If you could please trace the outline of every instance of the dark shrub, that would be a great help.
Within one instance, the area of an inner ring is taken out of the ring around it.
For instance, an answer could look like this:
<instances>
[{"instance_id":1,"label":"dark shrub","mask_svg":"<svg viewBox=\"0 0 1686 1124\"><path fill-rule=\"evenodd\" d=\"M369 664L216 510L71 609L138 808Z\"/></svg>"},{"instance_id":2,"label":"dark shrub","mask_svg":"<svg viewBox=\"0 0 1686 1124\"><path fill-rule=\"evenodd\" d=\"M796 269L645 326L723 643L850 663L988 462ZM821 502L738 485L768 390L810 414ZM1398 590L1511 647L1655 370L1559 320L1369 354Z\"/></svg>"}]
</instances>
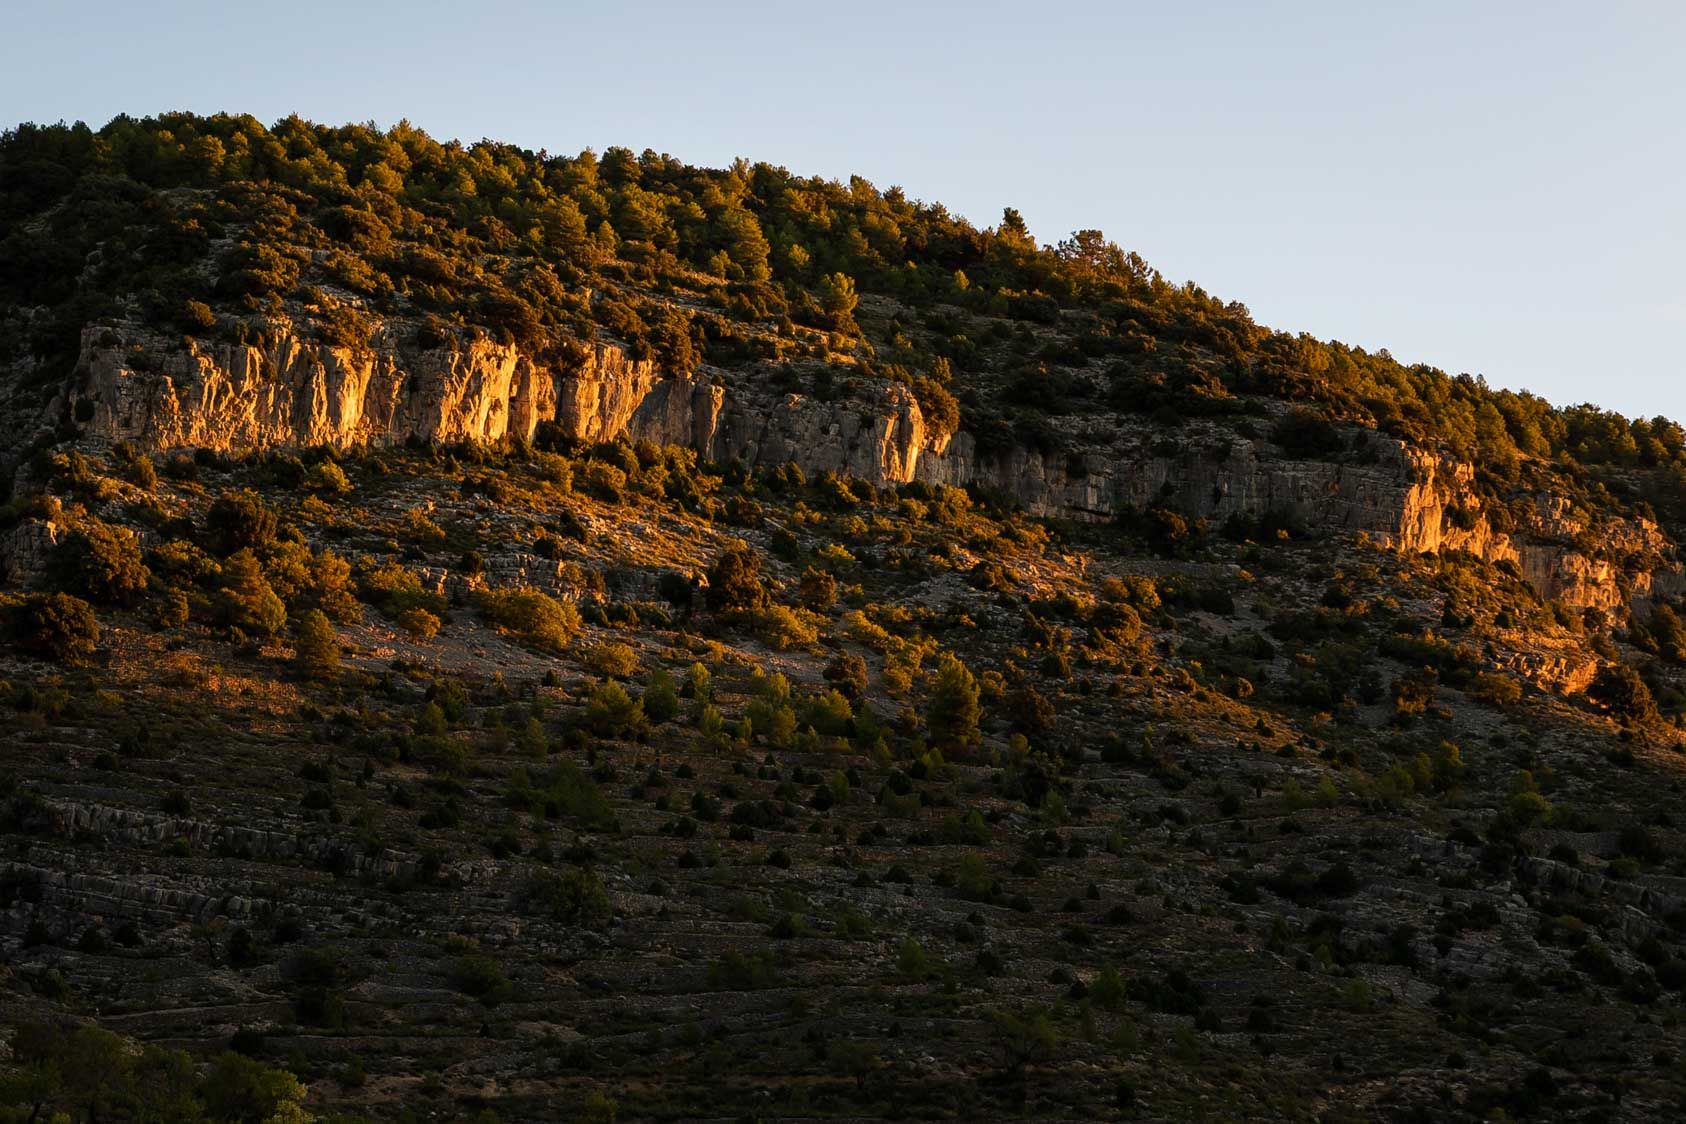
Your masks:
<instances>
[{"instance_id":1,"label":"dark shrub","mask_svg":"<svg viewBox=\"0 0 1686 1124\"><path fill-rule=\"evenodd\" d=\"M1272 440L1281 446L1289 457L1297 459L1322 459L1341 452L1344 448L1344 443L1337 428L1318 411L1297 406L1281 419L1272 431Z\"/></svg>"},{"instance_id":2,"label":"dark shrub","mask_svg":"<svg viewBox=\"0 0 1686 1124\"><path fill-rule=\"evenodd\" d=\"M98 522L91 522L74 532L61 543L55 553L57 577L64 590L100 603L133 605L146 589L150 573L143 561L136 536L126 528L114 527Z\"/></svg>"},{"instance_id":3,"label":"dark shrub","mask_svg":"<svg viewBox=\"0 0 1686 1124\"><path fill-rule=\"evenodd\" d=\"M21 650L63 663L79 663L92 657L99 638L99 625L93 609L85 600L66 594L28 595L10 607L6 614L9 635L14 645Z\"/></svg>"},{"instance_id":4,"label":"dark shrub","mask_svg":"<svg viewBox=\"0 0 1686 1124\"><path fill-rule=\"evenodd\" d=\"M213 503L206 517L207 546L218 556L228 556L242 549L259 549L274 540L278 525L276 514L252 490L226 492Z\"/></svg>"}]
</instances>

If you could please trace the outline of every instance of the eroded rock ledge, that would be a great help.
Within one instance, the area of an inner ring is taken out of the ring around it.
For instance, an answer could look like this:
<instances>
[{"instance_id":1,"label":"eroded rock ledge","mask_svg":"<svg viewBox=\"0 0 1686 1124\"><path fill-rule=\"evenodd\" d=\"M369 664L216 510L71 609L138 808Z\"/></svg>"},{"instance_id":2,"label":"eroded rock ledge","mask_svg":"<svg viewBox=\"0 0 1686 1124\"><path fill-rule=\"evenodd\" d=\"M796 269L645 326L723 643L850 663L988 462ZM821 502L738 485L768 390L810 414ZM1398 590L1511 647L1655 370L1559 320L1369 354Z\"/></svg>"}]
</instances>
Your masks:
<instances>
[{"instance_id":1,"label":"eroded rock ledge","mask_svg":"<svg viewBox=\"0 0 1686 1124\"><path fill-rule=\"evenodd\" d=\"M885 484L912 482L983 487L1039 516L1103 521L1125 507L1163 506L1216 523L1273 515L1324 532L1361 532L1404 552L1467 551L1492 562L1513 562L1541 595L1581 607L1612 608L1651 592L1657 576L1649 564L1619 568L1562 545L1573 530L1548 502L1516 537L1495 530L1481 508L1469 466L1375 433L1364 464L1286 460L1270 446L1190 423L1172 452L1152 427L1105 426L1085 435L1080 453L1050 457L1026 446L984 453L966 431L951 436L928 427L913 393L901 384L883 383L861 397L835 402L797 394L777 396L711 378L667 377L649 361L633 360L613 344L597 343L567 370L545 365L515 348L485 339L422 349L395 332L360 350L303 337L286 321L276 321L264 346L191 340L186 351L145 335L102 326L86 330L67 406L87 434L159 449L206 447L226 451L276 447L530 438L544 421L581 440L643 439L695 448L706 458L758 464L795 462L811 473L831 470ZM1660 558L1669 545L1654 525L1640 521L1606 529L1629 558Z\"/></svg>"}]
</instances>

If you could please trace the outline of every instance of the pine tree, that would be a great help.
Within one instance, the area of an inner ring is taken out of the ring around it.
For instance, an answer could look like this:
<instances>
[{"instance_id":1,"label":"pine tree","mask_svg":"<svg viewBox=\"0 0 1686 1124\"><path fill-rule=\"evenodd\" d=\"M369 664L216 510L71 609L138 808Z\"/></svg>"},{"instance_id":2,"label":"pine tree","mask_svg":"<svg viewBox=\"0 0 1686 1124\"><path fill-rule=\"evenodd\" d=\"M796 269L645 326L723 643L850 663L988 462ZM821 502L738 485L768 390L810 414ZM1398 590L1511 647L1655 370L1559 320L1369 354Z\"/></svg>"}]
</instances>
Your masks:
<instances>
[{"instance_id":1,"label":"pine tree","mask_svg":"<svg viewBox=\"0 0 1686 1124\"><path fill-rule=\"evenodd\" d=\"M959 748L975 743L980 737L979 724L981 713L979 688L973 675L957 657L946 653L939 662L936 681L929 701L927 719L932 744L939 748Z\"/></svg>"},{"instance_id":2,"label":"pine tree","mask_svg":"<svg viewBox=\"0 0 1686 1124\"><path fill-rule=\"evenodd\" d=\"M839 272L823 276L816 287L820 305L825 312L840 324L851 317L858 304L858 295L853 278Z\"/></svg>"},{"instance_id":3,"label":"pine tree","mask_svg":"<svg viewBox=\"0 0 1686 1124\"><path fill-rule=\"evenodd\" d=\"M247 633L262 636L272 636L280 632L286 622L286 610L263 574L262 567L250 550L242 549L234 554L223 564L222 577L223 587L220 593L220 608L224 624Z\"/></svg>"},{"instance_id":4,"label":"pine tree","mask_svg":"<svg viewBox=\"0 0 1686 1124\"><path fill-rule=\"evenodd\" d=\"M312 609L304 614L299 624L295 648L295 665L302 678L326 683L337 678L340 670L340 648L333 626L320 610Z\"/></svg>"},{"instance_id":5,"label":"pine tree","mask_svg":"<svg viewBox=\"0 0 1686 1124\"><path fill-rule=\"evenodd\" d=\"M758 611L766 607L769 597L760 575L760 557L746 546L726 550L716 562L710 573L707 600L710 610L723 614L746 614Z\"/></svg>"},{"instance_id":6,"label":"pine tree","mask_svg":"<svg viewBox=\"0 0 1686 1124\"><path fill-rule=\"evenodd\" d=\"M665 671L657 669L651 676L641 699L646 716L654 723L659 724L676 717L680 710L679 696L671 678Z\"/></svg>"}]
</instances>

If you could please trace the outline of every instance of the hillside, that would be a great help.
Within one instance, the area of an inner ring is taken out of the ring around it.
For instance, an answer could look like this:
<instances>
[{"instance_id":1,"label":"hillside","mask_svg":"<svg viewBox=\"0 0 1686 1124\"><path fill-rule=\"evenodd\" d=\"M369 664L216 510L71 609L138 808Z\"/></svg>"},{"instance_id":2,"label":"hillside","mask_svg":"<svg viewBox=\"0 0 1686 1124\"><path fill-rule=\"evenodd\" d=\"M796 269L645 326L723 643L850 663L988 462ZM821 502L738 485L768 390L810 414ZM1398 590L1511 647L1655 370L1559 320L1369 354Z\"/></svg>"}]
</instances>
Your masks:
<instances>
[{"instance_id":1,"label":"hillside","mask_svg":"<svg viewBox=\"0 0 1686 1124\"><path fill-rule=\"evenodd\" d=\"M893 189L806 179L767 163L701 170L651 152L554 157L497 144L441 145L416 130L171 115L104 126L21 127L0 138L0 705L4 710L0 1119L249 1119L896 1118L1674 1119L1685 1109L1686 861L1677 824L1686 633L1679 612L1686 432L1257 326L1244 307L1167 281L1094 230L1040 246L1013 210L986 231Z\"/></svg>"}]
</instances>

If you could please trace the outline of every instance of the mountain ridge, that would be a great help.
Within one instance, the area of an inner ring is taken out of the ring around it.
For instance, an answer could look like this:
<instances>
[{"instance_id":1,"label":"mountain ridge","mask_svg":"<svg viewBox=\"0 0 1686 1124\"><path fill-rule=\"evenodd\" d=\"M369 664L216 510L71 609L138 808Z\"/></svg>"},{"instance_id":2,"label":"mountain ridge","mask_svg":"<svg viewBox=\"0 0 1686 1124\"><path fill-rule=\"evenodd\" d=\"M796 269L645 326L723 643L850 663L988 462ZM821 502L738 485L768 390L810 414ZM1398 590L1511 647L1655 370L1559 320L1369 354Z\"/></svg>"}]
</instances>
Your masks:
<instances>
[{"instance_id":1,"label":"mountain ridge","mask_svg":"<svg viewBox=\"0 0 1686 1124\"><path fill-rule=\"evenodd\" d=\"M97 355L111 394L124 359L90 346L103 318L79 311L104 300L107 324L140 326L155 367L182 353L160 318L212 338L191 345L196 361L274 329L316 368L329 356L385 355L387 394L394 393L392 348L423 335L479 355L487 334L528 357L521 378L544 369L550 353L590 355L598 332L656 376L704 374L774 424L742 421L718 443L727 457L768 446L798 455L806 468L905 482L927 448L925 481L989 487L1040 515L1101 519L1155 505L1153 490L1108 477L1119 452L1083 429L1082 411L1106 426L1131 416L1258 418L1260 403L1309 401L1321 415L1414 446L1406 476L1427 472L1443 481L1391 513L1330 518L1327 529L1378 532L1409 550L1470 547L1489 560L1518 560L1542 594L1609 609L1647 591L1658 568L1674 581L1673 539L1650 537L1647 500L1673 507L1686 491L1686 434L1662 419L1637 423L1583 407L1543 412L1539 400L1332 345L1255 328L1242 305L1217 303L1192 284L1175 287L1094 230L1039 248L1013 212L988 232L855 179L848 186L801 180L764 163L708 173L649 152L555 158L494 144L440 145L413 129L324 128L291 117L269 132L248 117L169 115L88 128L20 126L0 149L15 184L4 213L36 211L0 243L0 295L66 289L64 281L11 270L57 252L35 243L55 226L51 190L104 168L161 185L142 205L147 241L130 256L168 262L149 271L182 295L147 288L122 298L88 279L133 270L94 247L82 295L56 311L15 302L8 320L73 385ZM1575 506L1586 470L1557 445L1599 467L1592 510L1619 528L1613 541L1646 543L1645 559L1583 551L1504 545L1511 525L1559 530L1524 509ZM792 393L809 406L826 399L836 371L846 382L908 386L923 409L885 408L870 385L862 397L877 429L822 454L809 446L845 409L795 419L780 411ZM666 419L650 434L715 453L707 391L651 406ZM292 403L302 428L244 437L251 446L346 441L329 416L357 403ZM1213 502L1183 492L1174 505L1186 518L1268 518L1270 498L1225 504L1226 481L1208 465ZM451 415L400 424L401 436L501 438L511 422ZM942 334L980 308L1019 324L1006 364L964 333ZM474 409L505 410L529 437L547 404L484 391ZM1452 524L1439 508L1492 511L1521 501L1524 511L1478 533ZM825 252L861 275L825 271L799 233L822 240L846 220L843 246ZM70 424L69 400L46 374L38 392L46 424ZM100 415L103 428L147 445L185 439ZM201 442L229 449L242 431L215 414L198 423ZM246 371L239 394L348 393L346 388L267 385ZM1338 454L1314 415L1302 459ZM1316 497L1293 495L1291 518L1323 523ZM865 283L876 289L861 317L891 330L863 335L855 317ZM581 413L562 422L574 438L601 437ZM1521 480L1522 465L1561 477L1530 489ZM274 285L306 274L317 280L288 295ZM1093 355L1117 359L1097 387ZM462 257L456 243L480 245L490 257ZM517 213L538 223L525 233L509 222ZM446 239L436 221L467 223ZM953 262L996 284L984 290ZM801 353L818 375L797 375ZM924 333L907 321L921 307ZM1163 481L1179 471L1148 466Z\"/></svg>"}]
</instances>

